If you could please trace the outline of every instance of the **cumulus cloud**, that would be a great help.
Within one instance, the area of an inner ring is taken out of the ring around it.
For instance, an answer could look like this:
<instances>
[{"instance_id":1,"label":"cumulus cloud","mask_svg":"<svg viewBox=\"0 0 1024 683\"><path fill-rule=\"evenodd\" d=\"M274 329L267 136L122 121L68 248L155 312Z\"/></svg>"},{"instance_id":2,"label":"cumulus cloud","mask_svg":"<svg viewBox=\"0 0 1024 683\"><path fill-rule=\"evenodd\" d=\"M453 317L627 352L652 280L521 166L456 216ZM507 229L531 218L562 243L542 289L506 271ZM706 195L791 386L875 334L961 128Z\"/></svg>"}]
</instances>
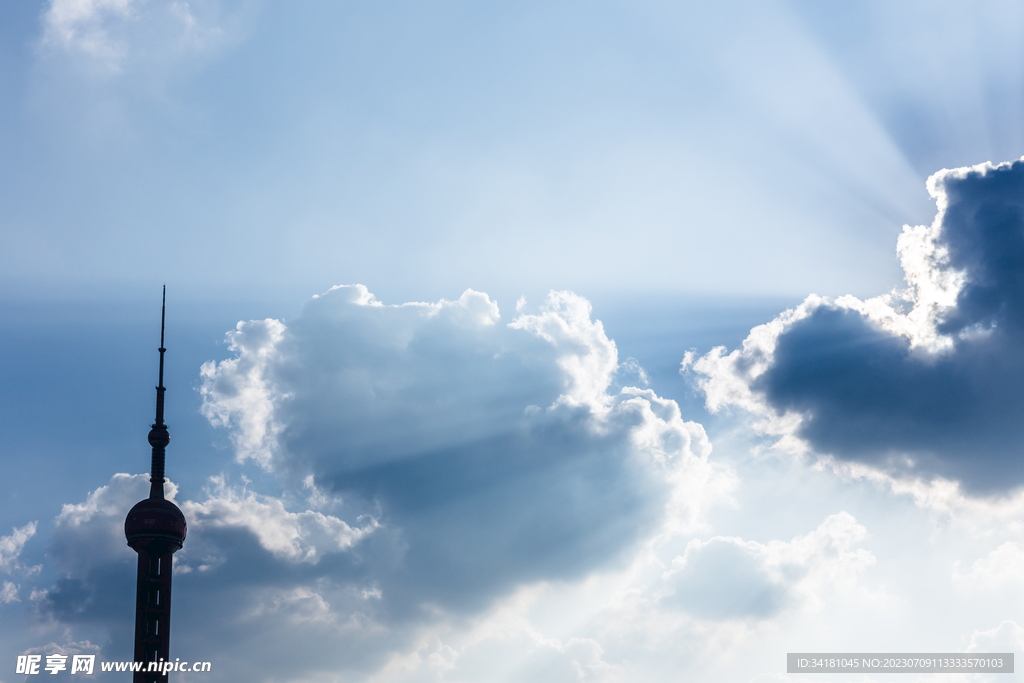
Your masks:
<instances>
[{"instance_id":1,"label":"cumulus cloud","mask_svg":"<svg viewBox=\"0 0 1024 683\"><path fill-rule=\"evenodd\" d=\"M961 588L988 589L996 589L1005 588L1021 582L1024 578L1024 550L1015 541L1007 541L983 557L976 560L967 572L961 572L958 567L954 569L953 576L954 584Z\"/></svg>"},{"instance_id":2,"label":"cumulus cloud","mask_svg":"<svg viewBox=\"0 0 1024 683\"><path fill-rule=\"evenodd\" d=\"M729 619L763 619L773 617L786 607L817 609L827 591L854 591L859 573L876 562L874 555L866 549L854 547L868 538L867 530L848 513L843 512L829 517L815 531L787 542L774 540L766 544L729 537L715 537L706 541L694 540L689 543L684 554L674 559L670 570L665 574L662 603L669 607L683 610L698 618L718 620Z\"/></svg>"},{"instance_id":3,"label":"cumulus cloud","mask_svg":"<svg viewBox=\"0 0 1024 683\"><path fill-rule=\"evenodd\" d=\"M983 653L1002 652L1019 652L1024 646L1024 629L1013 620L1004 620L996 627L986 630L979 630L972 633L967 651Z\"/></svg>"},{"instance_id":4,"label":"cumulus cloud","mask_svg":"<svg viewBox=\"0 0 1024 683\"><path fill-rule=\"evenodd\" d=\"M684 420L676 403L626 381L641 375L636 362L619 363L617 350L583 297L553 292L537 310L522 309L508 322L488 295L470 290L454 301L385 305L359 285L336 288L310 301L295 320L244 321L228 335L230 358L202 366L203 414L232 438L238 468L259 468L277 479L275 496L254 491L249 478L228 472L211 477L201 496L178 502L189 522L189 539L175 557L175 655L209 659L209 634L216 633L219 662L247 681L283 671L284 662L303 663L286 675L297 680L335 680L347 668L357 680L376 673L384 680L419 679L425 670L456 679L459 671L486 671L497 642L526 648L532 680L548 671L583 680L614 680L617 668L603 657L601 644L585 635L550 637L521 624L506 640L491 632L502 627L482 617L491 636L453 648L436 639L447 629L470 634L481 632L467 625L525 586L576 579L626 566L654 535L699 528L706 503L730 492L735 477L709 462L710 446L702 426ZM33 599L44 625L104 625L112 643L129 642L134 557L123 538L123 515L149 489L145 476L122 474L59 514L51 552L63 576Z\"/></svg>"},{"instance_id":5,"label":"cumulus cloud","mask_svg":"<svg viewBox=\"0 0 1024 683\"><path fill-rule=\"evenodd\" d=\"M661 522L681 471L707 481L709 444L701 426L683 420L676 405L646 389L613 386L619 366L617 350L599 322L591 320L589 302L571 293L552 293L541 308L502 324L497 305L485 294L468 290L457 300L384 306L362 285L338 287L312 300L289 326L274 320L242 322L228 337L235 358L203 366L204 412L214 424L230 426L239 461L252 460L294 482L310 483L367 511L379 509L384 530L398 552L384 596L411 605L421 601L470 605L520 581L579 574L635 544Z\"/></svg>"},{"instance_id":6,"label":"cumulus cloud","mask_svg":"<svg viewBox=\"0 0 1024 683\"><path fill-rule=\"evenodd\" d=\"M278 517L292 535L283 539L266 527L260 517L281 504L259 496L213 493L220 519L248 529L262 550L302 571L265 568L259 614L292 610L290 619L316 621L341 630L358 621L403 641L403 653L415 642L416 625L474 615L520 586L547 580L570 580L621 562L660 529L697 528L705 502L728 493L732 476L709 462L710 446L702 426L684 420L676 403L623 381L642 374L635 360L620 364L616 347L582 296L554 292L534 311L522 304L513 320L503 321L498 306L486 294L468 290L458 300L384 305L362 285L341 286L311 300L296 319L242 322L227 336L232 358L202 366L203 412L212 423L228 429L239 465L253 464L278 476L288 496L308 501L310 510ZM551 652L571 670L594 679L603 665L591 644L561 641ZM315 509L334 511L358 522L328 527ZM327 548L343 559L317 559L304 544ZM372 649L382 656L398 642L382 637ZM185 503L186 514L204 515L215 507ZM214 539L219 529L204 520L205 538ZM341 553L361 532L367 536Z\"/></svg>"},{"instance_id":7,"label":"cumulus cloud","mask_svg":"<svg viewBox=\"0 0 1024 683\"><path fill-rule=\"evenodd\" d=\"M811 452L899 477L925 481L943 479L959 482L970 493L1002 492L1024 484L1024 461L1020 449L1024 428L1020 416L1024 403L1024 161L939 171L926 184L939 209L931 226L906 226L896 245L909 288L871 299L808 297L800 306L753 330L740 348L730 352L721 347L698 359L688 358L684 365L697 371L710 411L735 406L758 416L757 428L779 438L780 447Z\"/></svg>"}]
</instances>

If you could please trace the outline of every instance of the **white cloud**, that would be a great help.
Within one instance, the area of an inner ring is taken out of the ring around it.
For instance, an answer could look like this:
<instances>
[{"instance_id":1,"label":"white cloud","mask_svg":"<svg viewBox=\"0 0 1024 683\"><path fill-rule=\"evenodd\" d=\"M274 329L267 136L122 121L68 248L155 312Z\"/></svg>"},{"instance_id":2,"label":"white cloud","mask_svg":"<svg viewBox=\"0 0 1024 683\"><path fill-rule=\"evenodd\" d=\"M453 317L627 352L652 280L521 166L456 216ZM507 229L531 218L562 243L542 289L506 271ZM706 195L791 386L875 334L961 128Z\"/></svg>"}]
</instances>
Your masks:
<instances>
[{"instance_id":1,"label":"white cloud","mask_svg":"<svg viewBox=\"0 0 1024 683\"><path fill-rule=\"evenodd\" d=\"M229 26L236 22L225 15L222 3L203 0L185 2L178 0L51 0L42 17L43 31L41 46L46 51L64 54L96 75L109 76L122 74L133 69L145 69L151 77L171 64L214 49L225 43L229 37L223 26L227 17Z\"/></svg>"},{"instance_id":2,"label":"white cloud","mask_svg":"<svg viewBox=\"0 0 1024 683\"><path fill-rule=\"evenodd\" d=\"M1015 585L1024 581L1024 550L1015 541L1007 541L974 562L966 573L961 574L958 567L954 568L952 577L955 585L963 589L1013 589Z\"/></svg>"},{"instance_id":3,"label":"white cloud","mask_svg":"<svg viewBox=\"0 0 1024 683\"><path fill-rule=\"evenodd\" d=\"M298 587L276 592L258 601L248 618L270 616L275 619L282 619L294 625L312 623L331 624L336 622L336 615L332 610L331 605L315 587L297 586Z\"/></svg>"},{"instance_id":4,"label":"white cloud","mask_svg":"<svg viewBox=\"0 0 1024 683\"><path fill-rule=\"evenodd\" d=\"M43 18L45 30L43 43L59 45L65 49L78 50L95 59L111 70L119 70L125 56L126 46L111 34L110 24L120 24L132 18L134 0L53 0Z\"/></svg>"},{"instance_id":5,"label":"white cloud","mask_svg":"<svg viewBox=\"0 0 1024 683\"><path fill-rule=\"evenodd\" d=\"M1024 650L1024 629L1013 620L1004 620L996 627L986 630L978 630L972 633L967 652L989 653L1000 652L1019 652Z\"/></svg>"},{"instance_id":6,"label":"white cloud","mask_svg":"<svg viewBox=\"0 0 1024 683\"><path fill-rule=\"evenodd\" d=\"M195 569L206 570L202 562L219 562L217 557L202 557L193 547L209 551L211 544L203 540L204 533L223 532L250 534L265 552L277 559L315 564L326 555L346 551L380 526L371 516L362 520L360 525L353 527L337 517L313 510L290 511L281 499L239 490L228 485L223 476L212 477L204 500L179 502L188 524L186 547L176 555L176 570L187 573ZM64 505L56 520L55 544L51 552L67 576L85 577L93 563L101 565L135 557L135 553L127 546L123 532L124 517L134 504L149 495L148 475L115 474L109 483L89 493L84 503ZM167 481L165 487L166 497L174 503L178 486Z\"/></svg>"},{"instance_id":7,"label":"white cloud","mask_svg":"<svg viewBox=\"0 0 1024 683\"><path fill-rule=\"evenodd\" d=\"M453 380L460 376L434 377L442 368L402 366L412 360L401 356L417 352L410 348L420 328L449 328L452 360L460 352L473 352L460 337L487 337L499 318L497 306L484 294L468 290L457 300L384 306L361 284L337 287L309 302L311 324L326 323L322 329L309 329L314 344L358 344L351 352L326 348L296 349L293 344L302 342L278 320L239 322L235 330L227 335L228 347L236 356L225 361L204 363L201 370L203 413L214 425L230 427L239 463L251 458L268 470L280 448L279 437L285 426L282 417L289 414L288 402L296 397L292 385L316 384L319 368L301 365L311 359L296 357L294 353L338 354L330 362L346 364L336 386L315 387L328 395L332 392L351 400L345 411L359 417L351 421L376 418L383 411L367 402L387 398L387 408L402 410L405 390L413 386L420 390L431 381L441 381L449 393L460 390ZM442 396L431 412L436 419L450 421L454 416ZM358 352L370 356L358 365L352 362ZM331 326L336 326L337 339L331 339ZM372 366L373 361L387 362L383 367ZM387 438L387 432L374 435L374 439ZM330 321L331 314L339 314L339 321ZM338 420L346 420L346 414L337 414ZM410 403L422 396L411 394ZM391 424L390 429L401 429L401 425ZM339 326L347 322L355 329ZM421 413L409 417L422 420ZM344 338L351 333L356 339Z\"/></svg>"},{"instance_id":8,"label":"white cloud","mask_svg":"<svg viewBox=\"0 0 1024 683\"><path fill-rule=\"evenodd\" d=\"M867 595L857 586L860 573L877 562L874 554L867 549L854 547L870 538L867 529L848 513L840 512L827 518L811 533L795 538L788 542L770 541L765 547L765 566L781 580L786 581L805 607L812 610L820 610L827 595L838 594L852 600L862 599Z\"/></svg>"},{"instance_id":9,"label":"white cloud","mask_svg":"<svg viewBox=\"0 0 1024 683\"><path fill-rule=\"evenodd\" d=\"M33 521L20 528L14 528L10 536L0 536L0 570L9 573L25 571L33 572L39 568L25 568L18 559L27 541L36 534L37 523Z\"/></svg>"},{"instance_id":10,"label":"white cloud","mask_svg":"<svg viewBox=\"0 0 1024 683\"><path fill-rule=\"evenodd\" d=\"M20 586L8 581L4 581L2 587L0 590L0 603L8 604L21 601L18 596Z\"/></svg>"},{"instance_id":11,"label":"white cloud","mask_svg":"<svg viewBox=\"0 0 1024 683\"><path fill-rule=\"evenodd\" d=\"M150 484L148 475L117 473L112 476L110 483L90 492L84 502L76 504L65 504L55 521L58 527L77 529L97 518L123 516L136 503L149 495ZM165 482L164 488L165 497L174 503L177 493L177 485L172 482Z\"/></svg>"},{"instance_id":12,"label":"white cloud","mask_svg":"<svg viewBox=\"0 0 1024 683\"><path fill-rule=\"evenodd\" d=\"M583 298L568 292L551 292L542 311L537 314L522 314L509 324L509 328L525 330L548 342L559 351L557 362L564 375L563 392L552 405L585 406L598 413L603 412L614 398L607 393L618 364L617 349L614 342L606 336L601 321L591 321L591 304Z\"/></svg>"},{"instance_id":13,"label":"white cloud","mask_svg":"<svg viewBox=\"0 0 1024 683\"><path fill-rule=\"evenodd\" d=\"M60 513L55 520L55 529L50 552L61 571L70 576L84 577L95 563L102 565L117 560L127 560L135 557L135 553L127 545L124 533L124 520L129 510L139 501L149 496L150 485L148 475L119 473L113 475L109 483L90 492L83 503L63 505ZM172 482L166 482L165 495L174 503L178 487Z\"/></svg>"},{"instance_id":14,"label":"white cloud","mask_svg":"<svg viewBox=\"0 0 1024 683\"><path fill-rule=\"evenodd\" d=\"M391 655L383 666L366 679L371 683L411 683L424 680L463 682L482 680L507 681L584 681L592 683L607 683L630 680L624 666L606 659L605 649L597 639L582 635L553 636L538 625L530 612L559 589L549 585L540 584L522 588L499 602L491 609L466 623L439 622L424 626L407 648ZM573 592L579 588L564 586Z\"/></svg>"},{"instance_id":15,"label":"white cloud","mask_svg":"<svg viewBox=\"0 0 1024 683\"><path fill-rule=\"evenodd\" d=\"M299 562L317 563L324 553L340 552L348 549L379 526L375 519L369 517L362 526L353 528L341 519L312 510L293 512L287 510L282 500L249 492L241 493L227 486L223 477L213 477L213 487L204 502L184 502L182 509L191 527L199 530L229 528L246 530L254 535L264 549L276 557Z\"/></svg>"},{"instance_id":16,"label":"white cloud","mask_svg":"<svg viewBox=\"0 0 1024 683\"><path fill-rule=\"evenodd\" d=\"M699 618L721 619L740 618L768 619L776 617L781 610L791 608L815 611L820 609L826 596L834 592L842 592L851 597L859 592L857 581L861 572L876 561L874 555L866 549L853 547L868 538L867 530L845 511L828 517L815 531L787 542L774 540L764 544L733 537L714 537L706 541L694 540L689 543L684 554L675 558L669 571L665 573L662 602L671 608L682 609Z\"/></svg>"},{"instance_id":17,"label":"white cloud","mask_svg":"<svg viewBox=\"0 0 1024 683\"><path fill-rule=\"evenodd\" d=\"M241 463L250 457L268 469L277 448L277 437L283 427L274 418L275 405L288 398L287 394L282 394L268 377L268 365L287 328L280 321L269 319L262 321L239 322L235 331L227 335L229 350L236 354L235 358L217 363L210 361L203 364L200 373L203 383L201 391L203 397L202 414L215 425L225 427L230 426L237 457Z\"/></svg>"}]
</instances>

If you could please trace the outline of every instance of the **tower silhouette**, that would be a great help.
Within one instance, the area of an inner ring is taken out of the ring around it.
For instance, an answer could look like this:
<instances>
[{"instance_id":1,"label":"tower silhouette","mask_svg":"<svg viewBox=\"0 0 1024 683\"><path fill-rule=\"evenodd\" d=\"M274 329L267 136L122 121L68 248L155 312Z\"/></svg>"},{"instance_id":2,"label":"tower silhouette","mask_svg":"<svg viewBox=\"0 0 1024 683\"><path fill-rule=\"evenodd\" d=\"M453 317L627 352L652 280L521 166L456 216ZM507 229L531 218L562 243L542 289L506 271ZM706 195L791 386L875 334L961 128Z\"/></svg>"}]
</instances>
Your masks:
<instances>
[{"instance_id":1,"label":"tower silhouette","mask_svg":"<svg viewBox=\"0 0 1024 683\"><path fill-rule=\"evenodd\" d=\"M161 320L159 382L157 387L156 418L148 437L152 449L150 497L136 504L129 512L125 521L126 543L138 553L137 594L134 651L134 661L139 662L169 661L170 614L173 553L182 547L186 534L186 521L178 506L164 498L164 483L165 449L169 442L169 433L163 421L165 387L163 387L166 286L164 286ZM160 670L134 672L133 683L155 683L167 681L167 674Z\"/></svg>"}]
</instances>

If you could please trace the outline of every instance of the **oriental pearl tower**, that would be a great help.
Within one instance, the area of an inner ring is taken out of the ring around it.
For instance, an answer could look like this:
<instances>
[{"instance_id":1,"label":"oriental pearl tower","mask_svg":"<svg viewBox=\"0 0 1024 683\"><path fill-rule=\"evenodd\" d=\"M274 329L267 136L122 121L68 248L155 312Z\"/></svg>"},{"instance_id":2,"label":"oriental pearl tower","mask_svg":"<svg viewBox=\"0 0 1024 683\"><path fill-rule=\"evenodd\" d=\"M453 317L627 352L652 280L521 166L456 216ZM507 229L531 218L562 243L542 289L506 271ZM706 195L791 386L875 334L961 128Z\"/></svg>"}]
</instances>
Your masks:
<instances>
[{"instance_id":1,"label":"oriental pearl tower","mask_svg":"<svg viewBox=\"0 0 1024 683\"><path fill-rule=\"evenodd\" d=\"M151 488L149 497L139 502L130 510L125 521L127 544L138 553L137 593L134 648L134 661L147 663L142 670L134 673L133 683L164 683L168 679L163 667L154 667L155 671L146 671L149 662L169 662L170 611L173 553L182 548L186 533L186 520L178 507L163 496L165 449L169 442L169 433L163 421L164 401L163 371L164 367L164 327L166 292L164 288L161 322L161 334L159 370L156 404L156 418L148 437L152 449Z\"/></svg>"}]
</instances>

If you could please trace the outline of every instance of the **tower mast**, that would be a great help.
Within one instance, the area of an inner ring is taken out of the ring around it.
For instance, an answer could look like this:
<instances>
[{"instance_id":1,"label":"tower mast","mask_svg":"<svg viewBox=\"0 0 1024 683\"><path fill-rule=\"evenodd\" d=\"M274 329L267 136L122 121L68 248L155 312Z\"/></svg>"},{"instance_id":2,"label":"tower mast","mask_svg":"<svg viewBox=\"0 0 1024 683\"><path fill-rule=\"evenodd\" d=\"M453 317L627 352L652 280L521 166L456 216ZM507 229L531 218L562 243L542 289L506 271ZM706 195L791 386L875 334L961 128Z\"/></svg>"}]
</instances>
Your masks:
<instances>
[{"instance_id":1,"label":"tower mast","mask_svg":"<svg viewBox=\"0 0 1024 683\"><path fill-rule=\"evenodd\" d=\"M173 553L182 547L187 531L184 515L175 504L165 499L163 487L165 480L165 450L170 440L167 428L163 421L165 388L163 384L166 289L164 285L161 319L161 342L158 350L160 355L156 405L156 418L148 437L152 449L150 497L136 504L128 514L125 523L125 532L128 545L138 553L138 561L134 656L135 662L145 662L142 671L134 673L133 683L162 683L168 681L163 662L169 662L170 613ZM151 671L149 662L154 663Z\"/></svg>"},{"instance_id":2,"label":"tower mast","mask_svg":"<svg viewBox=\"0 0 1024 683\"><path fill-rule=\"evenodd\" d=\"M164 363L164 353L166 300L166 285L164 285L163 292L161 314L161 335L159 351L159 374L158 379L155 422L149 435L149 441L152 447L151 474L151 487L150 498L164 498L163 490L165 462L165 449L169 442L169 434L163 420L165 387L163 385Z\"/></svg>"}]
</instances>

